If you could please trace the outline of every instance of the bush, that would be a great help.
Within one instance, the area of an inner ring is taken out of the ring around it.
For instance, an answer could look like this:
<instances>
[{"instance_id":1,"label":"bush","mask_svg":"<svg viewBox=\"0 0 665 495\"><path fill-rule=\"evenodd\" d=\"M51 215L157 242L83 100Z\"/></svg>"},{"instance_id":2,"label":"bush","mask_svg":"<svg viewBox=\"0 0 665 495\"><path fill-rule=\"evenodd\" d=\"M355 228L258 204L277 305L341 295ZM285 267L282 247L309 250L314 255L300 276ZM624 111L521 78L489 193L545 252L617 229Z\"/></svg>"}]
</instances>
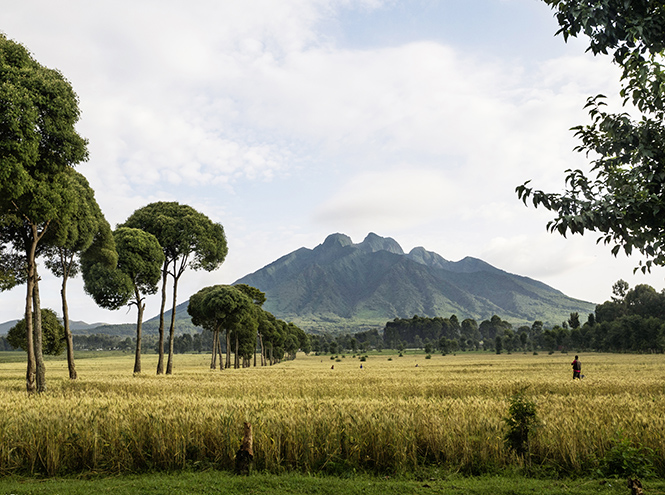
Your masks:
<instances>
[{"instance_id":1,"label":"bush","mask_svg":"<svg viewBox=\"0 0 665 495\"><path fill-rule=\"evenodd\" d=\"M654 451L639 444L634 446L631 441L623 436L622 432L618 432L612 440L612 446L601 460L600 465L600 474L607 477L629 477L648 478L655 475L654 466Z\"/></svg>"},{"instance_id":2,"label":"bush","mask_svg":"<svg viewBox=\"0 0 665 495\"><path fill-rule=\"evenodd\" d=\"M534 428L537 426L538 422L535 403L524 395L525 389L521 389L511 397L508 417L503 418L509 429L504 437L504 441L507 446L521 456L525 455L529 450L529 438Z\"/></svg>"}]
</instances>

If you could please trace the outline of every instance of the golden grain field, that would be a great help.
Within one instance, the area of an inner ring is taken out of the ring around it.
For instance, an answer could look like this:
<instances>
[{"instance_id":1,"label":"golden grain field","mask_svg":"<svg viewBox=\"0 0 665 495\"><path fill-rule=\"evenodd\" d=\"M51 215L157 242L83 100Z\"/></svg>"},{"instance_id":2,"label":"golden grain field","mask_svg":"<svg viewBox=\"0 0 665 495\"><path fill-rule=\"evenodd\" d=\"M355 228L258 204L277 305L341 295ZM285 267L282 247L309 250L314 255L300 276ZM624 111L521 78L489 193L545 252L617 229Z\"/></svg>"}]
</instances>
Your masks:
<instances>
[{"instance_id":1,"label":"golden grain field","mask_svg":"<svg viewBox=\"0 0 665 495\"><path fill-rule=\"evenodd\" d=\"M385 472L403 471L434 465L464 472L486 472L525 463L504 446L505 418L512 394L521 388L536 403L540 424L531 440L531 462L563 472L591 470L620 436L653 451L657 470L662 473L665 454L665 355L582 354L584 380L572 382L571 355L483 354L436 356L426 360L423 354L399 357L385 353L370 354L361 369L358 356L332 361L329 356L298 355L297 359L271 367L210 371L208 355L176 355L174 376L155 376L156 355L143 356L143 375L132 376L133 356L129 354L77 360L78 381L70 382L63 359L47 362L48 392L31 398L24 390L25 363L3 363L0 353L0 474L42 474L50 476L80 472L120 473L204 467L232 469L245 421L253 423L255 469L277 472L288 470L339 472L352 469Z\"/></svg>"}]
</instances>

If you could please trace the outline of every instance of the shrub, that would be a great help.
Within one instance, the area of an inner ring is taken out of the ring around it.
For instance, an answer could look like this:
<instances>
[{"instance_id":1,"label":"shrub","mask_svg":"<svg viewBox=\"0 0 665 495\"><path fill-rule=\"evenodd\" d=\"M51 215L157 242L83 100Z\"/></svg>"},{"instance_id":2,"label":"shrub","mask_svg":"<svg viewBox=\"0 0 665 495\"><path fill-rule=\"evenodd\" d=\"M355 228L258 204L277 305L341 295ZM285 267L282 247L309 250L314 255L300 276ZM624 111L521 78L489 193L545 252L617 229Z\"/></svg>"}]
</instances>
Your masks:
<instances>
[{"instance_id":1,"label":"shrub","mask_svg":"<svg viewBox=\"0 0 665 495\"><path fill-rule=\"evenodd\" d=\"M511 397L508 415L504 420L508 427L508 431L504 437L504 441L507 446L521 456L528 452L529 448L529 438L534 428L537 426L538 422L535 403L524 395L525 389L521 389Z\"/></svg>"},{"instance_id":2,"label":"shrub","mask_svg":"<svg viewBox=\"0 0 665 495\"><path fill-rule=\"evenodd\" d=\"M612 441L612 446L601 460L600 465L600 474L607 477L631 477L646 478L654 476L654 451L639 444L635 447L630 440L624 436L622 432L617 432Z\"/></svg>"}]
</instances>

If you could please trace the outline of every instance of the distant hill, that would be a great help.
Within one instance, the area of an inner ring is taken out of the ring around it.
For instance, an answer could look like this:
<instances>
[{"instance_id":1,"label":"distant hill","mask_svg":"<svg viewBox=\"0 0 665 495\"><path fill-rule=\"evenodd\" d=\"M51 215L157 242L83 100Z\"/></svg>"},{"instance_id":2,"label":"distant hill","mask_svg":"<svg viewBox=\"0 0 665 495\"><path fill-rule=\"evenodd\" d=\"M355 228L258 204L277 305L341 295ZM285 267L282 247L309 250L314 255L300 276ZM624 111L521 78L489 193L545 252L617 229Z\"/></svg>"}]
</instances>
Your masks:
<instances>
[{"instance_id":1,"label":"distant hill","mask_svg":"<svg viewBox=\"0 0 665 495\"><path fill-rule=\"evenodd\" d=\"M7 335L8 331L20 320L11 320L0 324L0 336L2 336Z\"/></svg>"},{"instance_id":2,"label":"distant hill","mask_svg":"<svg viewBox=\"0 0 665 495\"><path fill-rule=\"evenodd\" d=\"M73 333L94 333L93 329L106 324L102 323L97 323L89 324L85 322L81 321L76 321L70 320L70 327ZM12 320L0 324L0 335L6 335L8 332L19 320Z\"/></svg>"},{"instance_id":3,"label":"distant hill","mask_svg":"<svg viewBox=\"0 0 665 495\"><path fill-rule=\"evenodd\" d=\"M456 315L460 319L473 318L480 322L495 314L513 323L530 323L538 319L550 325L561 324L573 311L585 315L595 310L595 304L574 299L541 282L501 270L479 259L468 257L456 262L449 261L437 254L418 246L406 254L395 240L370 233L362 243L354 244L348 236L339 233L328 236L323 243L313 249L301 248L280 258L263 268L236 281L257 287L268 295L264 308L279 318L292 321L307 331L360 330L383 325L396 317L409 318L415 315L434 317Z\"/></svg>"}]
</instances>

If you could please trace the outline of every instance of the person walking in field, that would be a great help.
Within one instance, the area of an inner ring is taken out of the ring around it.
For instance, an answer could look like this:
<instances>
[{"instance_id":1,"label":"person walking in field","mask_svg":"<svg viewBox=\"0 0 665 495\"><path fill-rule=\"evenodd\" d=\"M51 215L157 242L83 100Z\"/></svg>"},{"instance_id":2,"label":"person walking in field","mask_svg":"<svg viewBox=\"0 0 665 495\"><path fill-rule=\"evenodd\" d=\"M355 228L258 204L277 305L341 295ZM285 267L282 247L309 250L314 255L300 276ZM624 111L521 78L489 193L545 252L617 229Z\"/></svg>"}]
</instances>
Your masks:
<instances>
[{"instance_id":1,"label":"person walking in field","mask_svg":"<svg viewBox=\"0 0 665 495\"><path fill-rule=\"evenodd\" d=\"M581 363L579 359L578 355L576 355L574 361L570 364L572 364L573 372L573 379L578 378L576 379L581 379Z\"/></svg>"}]
</instances>

